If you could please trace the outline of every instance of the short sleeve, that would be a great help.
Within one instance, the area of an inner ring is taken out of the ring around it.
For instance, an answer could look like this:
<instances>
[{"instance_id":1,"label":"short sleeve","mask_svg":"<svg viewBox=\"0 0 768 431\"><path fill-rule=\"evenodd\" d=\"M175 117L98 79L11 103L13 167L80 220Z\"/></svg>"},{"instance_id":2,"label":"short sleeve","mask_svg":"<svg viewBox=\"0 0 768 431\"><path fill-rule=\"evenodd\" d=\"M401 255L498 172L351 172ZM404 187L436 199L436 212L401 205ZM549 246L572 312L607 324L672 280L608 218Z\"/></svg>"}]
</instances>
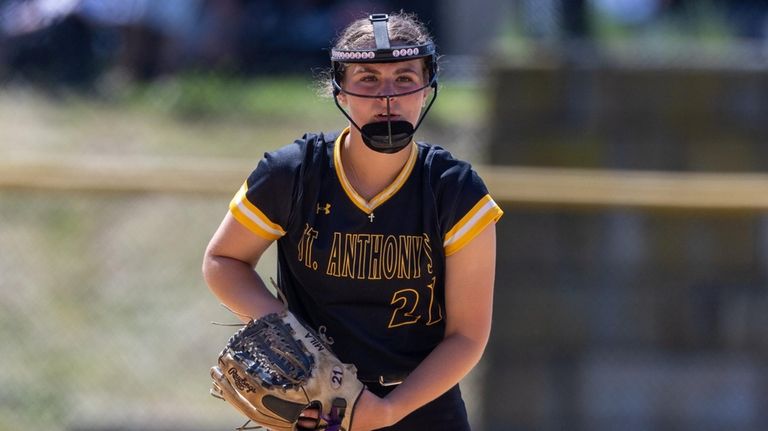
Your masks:
<instances>
[{"instance_id":1,"label":"short sleeve","mask_svg":"<svg viewBox=\"0 0 768 431\"><path fill-rule=\"evenodd\" d=\"M256 168L248 177L231 201L229 206L230 212L234 218L252 232L268 240L277 240L285 234L293 203L302 159L302 152L305 142L298 140L292 144L273 152L265 153L264 158L260 160Z\"/></svg>"},{"instance_id":2,"label":"short sleeve","mask_svg":"<svg viewBox=\"0 0 768 431\"><path fill-rule=\"evenodd\" d=\"M439 175L438 185L436 194L440 223L443 234L443 244L445 255L449 256L459 251L490 224L495 222L503 215L503 211L490 195L483 181L468 163L451 158L436 163Z\"/></svg>"}]
</instances>

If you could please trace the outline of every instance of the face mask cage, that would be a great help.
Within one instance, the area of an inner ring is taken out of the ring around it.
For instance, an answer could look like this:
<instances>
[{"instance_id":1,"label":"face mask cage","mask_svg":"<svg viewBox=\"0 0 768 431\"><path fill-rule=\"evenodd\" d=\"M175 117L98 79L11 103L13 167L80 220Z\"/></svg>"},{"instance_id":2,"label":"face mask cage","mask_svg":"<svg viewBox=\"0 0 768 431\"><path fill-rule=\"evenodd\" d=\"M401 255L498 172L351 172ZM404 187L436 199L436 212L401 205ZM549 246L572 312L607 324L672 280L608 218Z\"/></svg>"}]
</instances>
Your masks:
<instances>
[{"instance_id":1,"label":"face mask cage","mask_svg":"<svg viewBox=\"0 0 768 431\"><path fill-rule=\"evenodd\" d=\"M376 14L369 17L373 27L376 44L376 50L347 50L331 49L331 60L333 71L332 81L334 101L336 105L355 128L361 132L364 142L373 150L386 153L393 153L403 149L410 141L437 97L437 65L435 48L433 42L419 45L391 46L387 29L388 15L384 14ZM427 83L419 88L399 93L387 94L363 94L345 90L341 85L345 69L345 64L354 63L387 63L405 61L414 59L425 59L428 76ZM430 87L434 88L431 100L422 113L415 126L405 121L392 121L388 119L385 124L373 123L359 127L338 102L338 95L342 93L355 97L381 99L386 97L387 105L387 117L389 118L391 98L405 96L425 90Z\"/></svg>"}]
</instances>

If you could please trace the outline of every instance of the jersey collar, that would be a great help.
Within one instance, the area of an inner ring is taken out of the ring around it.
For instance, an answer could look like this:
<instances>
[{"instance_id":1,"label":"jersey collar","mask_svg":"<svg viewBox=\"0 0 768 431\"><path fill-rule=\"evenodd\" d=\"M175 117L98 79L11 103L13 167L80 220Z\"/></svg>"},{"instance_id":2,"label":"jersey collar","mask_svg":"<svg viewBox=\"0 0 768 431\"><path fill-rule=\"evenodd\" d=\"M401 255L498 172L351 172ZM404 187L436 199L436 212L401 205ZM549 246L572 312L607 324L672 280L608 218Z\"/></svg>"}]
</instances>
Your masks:
<instances>
[{"instance_id":1,"label":"jersey collar","mask_svg":"<svg viewBox=\"0 0 768 431\"><path fill-rule=\"evenodd\" d=\"M418 155L418 148L414 141L411 142L410 154L406 163L392 183L368 202L361 196L357 192L352 186L347 177L343 168L341 154L341 148L345 138L351 129L347 126L336 139L333 150L334 164L335 171L345 192L352 202L360 209L368 215L375 209L397 193L398 190L404 185L415 165Z\"/></svg>"}]
</instances>

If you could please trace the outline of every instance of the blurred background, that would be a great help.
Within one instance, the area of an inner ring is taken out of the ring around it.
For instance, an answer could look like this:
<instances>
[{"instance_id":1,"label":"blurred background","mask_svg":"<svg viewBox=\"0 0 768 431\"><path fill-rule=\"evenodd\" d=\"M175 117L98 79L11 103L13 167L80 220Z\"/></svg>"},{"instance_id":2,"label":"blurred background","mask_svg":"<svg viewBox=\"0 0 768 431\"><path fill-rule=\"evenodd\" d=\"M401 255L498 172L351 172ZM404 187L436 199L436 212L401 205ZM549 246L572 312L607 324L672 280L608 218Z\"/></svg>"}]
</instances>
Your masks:
<instances>
[{"instance_id":1,"label":"blurred background","mask_svg":"<svg viewBox=\"0 0 768 431\"><path fill-rule=\"evenodd\" d=\"M366 14L404 9L417 13L433 32L442 55L441 93L419 136L475 164L506 213L498 226L498 264L493 335L482 362L463 384L476 431L590 430L764 430L768 428L768 203L768 0L438 0L384 1L326 0L0 0L0 430L228 430L243 423L235 410L208 396L208 370L232 330L208 322L234 320L207 290L200 274L202 253L234 193L265 151L285 145L306 131L337 130L346 124L330 100L317 96L315 76L329 65L327 47L345 24ZM275 272L273 253L258 268L267 277Z\"/></svg>"}]
</instances>

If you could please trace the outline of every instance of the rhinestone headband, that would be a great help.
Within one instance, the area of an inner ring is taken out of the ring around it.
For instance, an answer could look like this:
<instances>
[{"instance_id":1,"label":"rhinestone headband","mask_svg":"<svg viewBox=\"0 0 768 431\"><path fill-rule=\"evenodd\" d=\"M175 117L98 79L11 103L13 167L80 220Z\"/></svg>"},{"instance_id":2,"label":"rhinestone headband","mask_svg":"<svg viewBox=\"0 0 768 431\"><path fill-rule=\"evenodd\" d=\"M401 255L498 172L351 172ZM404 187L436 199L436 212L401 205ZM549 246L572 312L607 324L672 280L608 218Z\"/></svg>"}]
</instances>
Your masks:
<instances>
[{"instance_id":1,"label":"rhinestone headband","mask_svg":"<svg viewBox=\"0 0 768 431\"><path fill-rule=\"evenodd\" d=\"M420 58L431 56L435 54L435 48L433 43L429 43L422 45L395 47L386 49L366 50L345 50L331 49L331 60L336 62L359 63L363 63L368 62L372 63L379 62L388 62L401 61Z\"/></svg>"}]
</instances>

